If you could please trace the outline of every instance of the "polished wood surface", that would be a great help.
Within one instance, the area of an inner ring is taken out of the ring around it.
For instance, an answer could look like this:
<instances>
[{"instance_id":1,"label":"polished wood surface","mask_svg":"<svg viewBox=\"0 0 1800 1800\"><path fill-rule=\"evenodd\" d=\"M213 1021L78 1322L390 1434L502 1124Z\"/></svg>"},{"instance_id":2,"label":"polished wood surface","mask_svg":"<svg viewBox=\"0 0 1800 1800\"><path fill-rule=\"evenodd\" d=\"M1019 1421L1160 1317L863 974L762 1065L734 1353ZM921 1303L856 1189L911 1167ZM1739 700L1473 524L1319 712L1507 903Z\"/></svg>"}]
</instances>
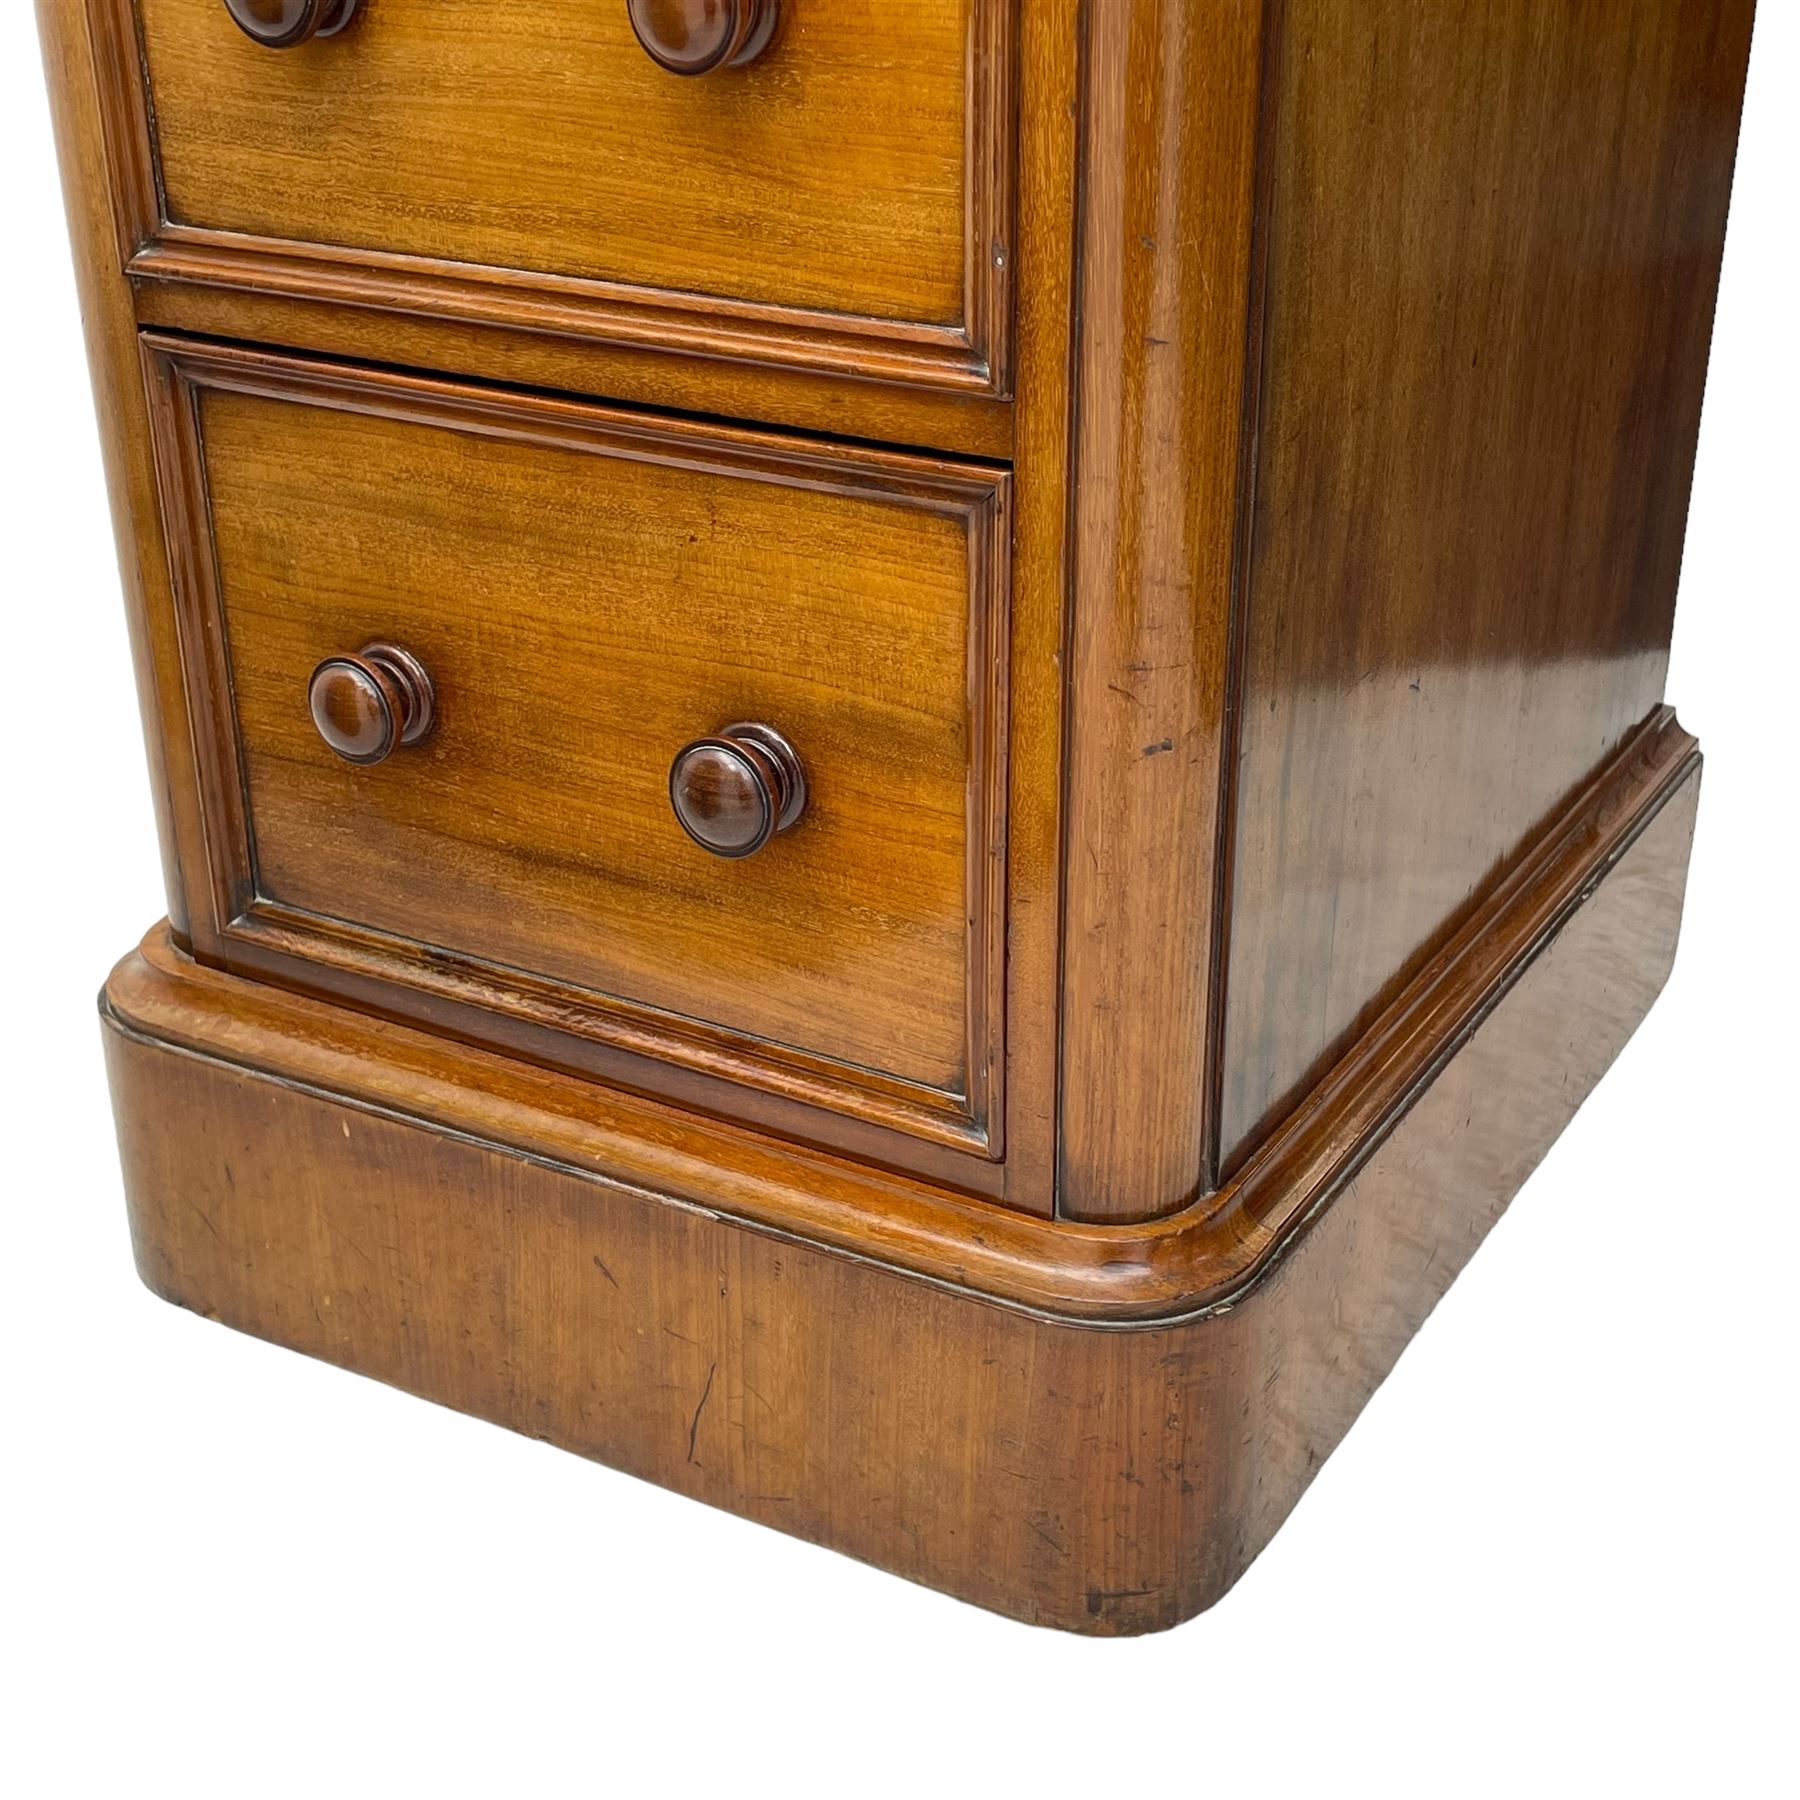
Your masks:
<instances>
[{"instance_id":1,"label":"polished wood surface","mask_svg":"<svg viewBox=\"0 0 1800 1800\"><path fill-rule=\"evenodd\" d=\"M1101 1635L1161 1630L1216 1600L1264 1546L1421 1322L1635 1026L1666 973L1676 937L1697 785L1690 758L1680 780L1630 784L1623 831L1600 833L1569 898L1523 960L1476 978L1456 1009L1468 1022L1453 1056L1430 1031L1392 1046L1413 1077L1353 1161L1321 1169L1247 1284L1195 1310L1181 1294L1159 1322L1122 1330L1013 1304L972 1303L960 1276L918 1281L869 1259L876 1212L857 1223L858 1253L844 1257L758 1212L743 1186L715 1189L712 1206L659 1198L672 1190L594 1174L554 1147L579 1129L594 1143L593 1090L575 1083L557 1112L524 1109L520 1066L207 971L153 948L115 973L104 1005L138 1267L156 1292L233 1325L598 1458L680 1491L1034 1623ZM1039 1228L1045 1240L1104 1238L1119 1256L1161 1227ZM815 1205L816 1186L776 1181L760 1200ZM695 1174L729 1175L732 1154L696 1155ZM429 1118L445 1102L458 1109L455 1129ZM640 1129L614 1140L629 1149L655 1141Z\"/></svg>"},{"instance_id":2,"label":"polished wood surface","mask_svg":"<svg viewBox=\"0 0 1800 1800\"><path fill-rule=\"evenodd\" d=\"M793 0L773 41L751 64L694 81L675 80L644 53L623 0L579 4L369 5L345 33L272 57L237 29L223 6L180 0L95 0L115 138L142 144L146 166L133 174L138 271L416 311L457 307L481 317L603 337L718 348L733 354L985 391L1006 390L1013 234L1014 0L896 0L882 7Z\"/></svg>"},{"instance_id":3,"label":"polished wood surface","mask_svg":"<svg viewBox=\"0 0 1800 1800\"><path fill-rule=\"evenodd\" d=\"M1288 0L1270 102L1275 111L1263 380L1245 601L1226 1011L1219 1057L1226 1166L1276 1123L1560 803L1661 700L1751 24L1751 0L1602 0L1579 7L1506 0L1424 11L1410 0Z\"/></svg>"},{"instance_id":4,"label":"polished wood surface","mask_svg":"<svg viewBox=\"0 0 1800 1800\"><path fill-rule=\"evenodd\" d=\"M216 669L192 671L191 700L213 738L214 817L240 819L238 843L219 844L217 954L304 939L315 958L399 983L391 1007L476 982L485 996L514 987L517 1013L635 1047L987 1152L1005 868L989 824L1003 780L1006 476L916 456L854 451L285 359L163 345L151 350L165 485L183 536L181 594L187 641L218 644ZM734 719L772 719L805 749L805 810L763 855L732 864L704 854L670 814L667 772L681 747ZM404 645L431 672L436 721L417 752L358 769L322 741L297 698L319 662L372 635Z\"/></svg>"},{"instance_id":5,"label":"polished wood surface","mask_svg":"<svg viewBox=\"0 0 1800 1800\"><path fill-rule=\"evenodd\" d=\"M626 0L628 15L640 43L657 64L676 76L699 76L751 62L768 48L780 21L777 0Z\"/></svg>"},{"instance_id":6,"label":"polished wood surface","mask_svg":"<svg viewBox=\"0 0 1800 1800\"><path fill-rule=\"evenodd\" d=\"M1619 0L1577 9L1524 0L1424 11L1410 0L1289 0L1227 8L1197 46L1186 9L1145 4L1091 22L1081 344L1063 1005L1062 1211L1078 1218L1147 1217L1207 1190L1253 1152L1575 790L1660 700L1749 33L1750 0Z\"/></svg>"}]
</instances>

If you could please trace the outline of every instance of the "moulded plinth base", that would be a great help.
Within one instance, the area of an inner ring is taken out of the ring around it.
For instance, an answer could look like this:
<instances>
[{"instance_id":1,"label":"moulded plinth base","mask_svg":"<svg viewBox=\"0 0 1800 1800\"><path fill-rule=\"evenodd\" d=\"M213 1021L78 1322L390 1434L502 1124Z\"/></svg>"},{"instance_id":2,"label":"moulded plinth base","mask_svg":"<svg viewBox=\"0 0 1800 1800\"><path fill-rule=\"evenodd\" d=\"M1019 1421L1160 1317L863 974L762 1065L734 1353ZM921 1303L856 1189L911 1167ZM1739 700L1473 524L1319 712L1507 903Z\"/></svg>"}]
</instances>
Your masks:
<instances>
[{"instance_id":1,"label":"moulded plinth base","mask_svg":"<svg viewBox=\"0 0 1800 1800\"><path fill-rule=\"evenodd\" d=\"M102 1003L136 1257L153 1291L225 1323L552 1442L1017 1618L1089 1633L1134 1633L1173 1625L1218 1599L1265 1544L1422 1321L1645 1013L1673 961L1699 778L1693 743L1664 716L1585 795L1247 1170L1185 1214L1142 1227L1061 1226L839 1164L482 1051L195 965L159 930L115 971Z\"/></svg>"}]
</instances>

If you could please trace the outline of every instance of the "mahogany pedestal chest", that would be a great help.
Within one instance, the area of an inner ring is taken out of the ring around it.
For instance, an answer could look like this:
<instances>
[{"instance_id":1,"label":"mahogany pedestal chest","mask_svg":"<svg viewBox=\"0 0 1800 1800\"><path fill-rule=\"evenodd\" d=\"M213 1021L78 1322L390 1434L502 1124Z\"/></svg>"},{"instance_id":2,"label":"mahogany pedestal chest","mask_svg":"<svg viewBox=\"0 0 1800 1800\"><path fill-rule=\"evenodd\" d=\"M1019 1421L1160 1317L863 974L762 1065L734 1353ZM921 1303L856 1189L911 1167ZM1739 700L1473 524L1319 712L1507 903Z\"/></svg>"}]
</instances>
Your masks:
<instances>
[{"instance_id":1,"label":"mahogany pedestal chest","mask_svg":"<svg viewBox=\"0 0 1800 1800\"><path fill-rule=\"evenodd\" d=\"M587 1454L1025 1620L1102 1634L1168 1627L1215 1600L1261 1549L1439 1296L1646 1011L1673 959L1700 771L1662 691L1750 27L1750 0L434 0L38 0L166 859L169 916L112 975L101 1004L136 1253L152 1289L212 1317Z\"/></svg>"}]
</instances>

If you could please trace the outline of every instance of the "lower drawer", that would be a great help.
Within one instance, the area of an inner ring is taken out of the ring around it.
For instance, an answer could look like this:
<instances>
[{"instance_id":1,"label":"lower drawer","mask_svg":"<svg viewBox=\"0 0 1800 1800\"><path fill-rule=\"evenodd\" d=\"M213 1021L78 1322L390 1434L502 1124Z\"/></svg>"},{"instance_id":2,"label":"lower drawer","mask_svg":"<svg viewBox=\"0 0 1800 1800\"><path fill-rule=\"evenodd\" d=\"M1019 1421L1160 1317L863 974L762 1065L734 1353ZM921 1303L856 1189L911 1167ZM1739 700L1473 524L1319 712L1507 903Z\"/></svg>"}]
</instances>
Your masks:
<instances>
[{"instance_id":1,"label":"lower drawer","mask_svg":"<svg viewBox=\"0 0 1800 1800\"><path fill-rule=\"evenodd\" d=\"M217 909L208 950L224 965L346 993L385 1010L582 1059L641 1086L759 1116L757 1096L997 1156L1001 1018L1007 474L981 466L788 438L266 353L151 339L145 345L191 712L201 740Z\"/></svg>"}]
</instances>

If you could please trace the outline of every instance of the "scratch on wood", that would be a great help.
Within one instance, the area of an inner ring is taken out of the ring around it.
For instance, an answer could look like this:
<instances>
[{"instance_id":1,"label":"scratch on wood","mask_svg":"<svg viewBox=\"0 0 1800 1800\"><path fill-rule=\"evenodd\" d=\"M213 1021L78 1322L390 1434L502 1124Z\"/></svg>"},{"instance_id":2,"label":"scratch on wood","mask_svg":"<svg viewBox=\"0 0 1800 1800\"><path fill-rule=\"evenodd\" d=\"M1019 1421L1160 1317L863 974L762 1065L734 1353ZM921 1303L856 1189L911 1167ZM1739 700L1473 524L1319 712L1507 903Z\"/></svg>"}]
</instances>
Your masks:
<instances>
[{"instance_id":1,"label":"scratch on wood","mask_svg":"<svg viewBox=\"0 0 1800 1800\"><path fill-rule=\"evenodd\" d=\"M1149 1597L1160 1591L1153 1587L1138 1588L1110 1589L1089 1588L1087 1595L1087 1607L1090 1615L1098 1615L1104 1607L1117 1601Z\"/></svg>"},{"instance_id":2,"label":"scratch on wood","mask_svg":"<svg viewBox=\"0 0 1800 1800\"><path fill-rule=\"evenodd\" d=\"M187 1203L192 1211L199 1219L213 1238L223 1246L226 1241L206 1211L197 1201L187 1197Z\"/></svg>"},{"instance_id":3,"label":"scratch on wood","mask_svg":"<svg viewBox=\"0 0 1800 1800\"><path fill-rule=\"evenodd\" d=\"M697 1463L696 1452L697 1435L701 1418L708 1401L716 1373L717 1364L715 1360L710 1366L703 1390L691 1420L688 1438L687 1461L691 1464Z\"/></svg>"}]
</instances>

